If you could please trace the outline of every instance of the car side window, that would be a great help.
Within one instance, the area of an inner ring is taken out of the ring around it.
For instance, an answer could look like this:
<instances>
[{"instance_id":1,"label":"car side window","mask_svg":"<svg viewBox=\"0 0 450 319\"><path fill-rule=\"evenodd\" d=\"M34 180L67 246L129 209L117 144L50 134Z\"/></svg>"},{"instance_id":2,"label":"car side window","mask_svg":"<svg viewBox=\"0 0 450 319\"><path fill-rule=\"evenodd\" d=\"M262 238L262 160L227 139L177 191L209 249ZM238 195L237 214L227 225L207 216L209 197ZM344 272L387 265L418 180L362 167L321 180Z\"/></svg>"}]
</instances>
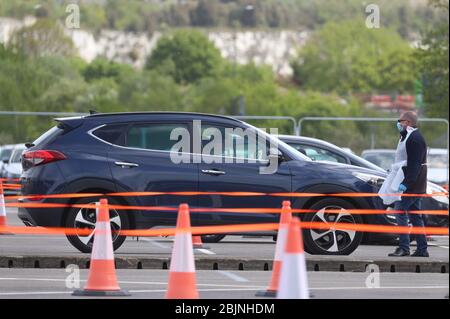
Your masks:
<instances>
[{"instance_id":1,"label":"car side window","mask_svg":"<svg viewBox=\"0 0 450 319\"><path fill-rule=\"evenodd\" d=\"M221 155L221 156L237 158L247 160L267 160L267 153L269 149L266 145L265 149L259 145L258 146L257 134L241 134L241 132L235 128L230 127L228 128L222 126L202 124L202 149L210 143L214 141L216 134L220 134L221 139L220 141L221 147L220 154L213 154L211 151L209 155Z\"/></svg>"},{"instance_id":2,"label":"car side window","mask_svg":"<svg viewBox=\"0 0 450 319\"><path fill-rule=\"evenodd\" d=\"M179 124L157 123L147 123L143 124L133 125L128 131L126 135L126 143L128 147L138 148L150 150L171 151L173 147L179 140L171 140L170 137L173 130L182 128L188 130L188 125L180 123Z\"/></svg>"},{"instance_id":3,"label":"car side window","mask_svg":"<svg viewBox=\"0 0 450 319\"><path fill-rule=\"evenodd\" d=\"M328 150L313 146L308 145L296 144L291 144L295 149L301 152L311 158L312 160L317 161L327 161L347 164L348 163L346 158L330 151Z\"/></svg>"}]
</instances>

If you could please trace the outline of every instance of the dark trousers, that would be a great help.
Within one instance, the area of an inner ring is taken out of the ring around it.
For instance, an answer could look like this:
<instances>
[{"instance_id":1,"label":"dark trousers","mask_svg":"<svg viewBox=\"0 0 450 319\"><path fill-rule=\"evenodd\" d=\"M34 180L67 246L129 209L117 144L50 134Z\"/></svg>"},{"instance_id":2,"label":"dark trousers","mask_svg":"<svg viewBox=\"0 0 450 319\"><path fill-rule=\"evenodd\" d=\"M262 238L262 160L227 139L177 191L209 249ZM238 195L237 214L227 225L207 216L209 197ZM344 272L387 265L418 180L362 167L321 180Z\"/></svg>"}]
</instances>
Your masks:
<instances>
[{"instance_id":1,"label":"dark trousers","mask_svg":"<svg viewBox=\"0 0 450 319\"><path fill-rule=\"evenodd\" d=\"M396 214L396 221L399 226L408 226L408 219L414 227L424 227L424 220L422 214L408 214L408 211L417 211L421 209L421 197L402 197L401 201L396 202L394 209L396 210L405 211L405 213ZM417 234L415 236L417 244L417 251L422 252L427 251L427 243L426 236ZM410 238L409 234L400 234L399 239L399 247L406 251L410 251Z\"/></svg>"}]
</instances>

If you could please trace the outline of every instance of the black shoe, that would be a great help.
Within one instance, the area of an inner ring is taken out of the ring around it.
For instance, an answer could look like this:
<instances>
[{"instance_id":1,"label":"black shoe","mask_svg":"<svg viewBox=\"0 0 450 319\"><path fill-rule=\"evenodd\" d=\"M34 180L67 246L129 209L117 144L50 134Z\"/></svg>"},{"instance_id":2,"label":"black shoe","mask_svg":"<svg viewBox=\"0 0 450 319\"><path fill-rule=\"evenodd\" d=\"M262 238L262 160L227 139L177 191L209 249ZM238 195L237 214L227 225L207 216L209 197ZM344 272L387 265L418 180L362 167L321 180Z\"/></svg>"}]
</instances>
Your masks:
<instances>
[{"instance_id":1,"label":"black shoe","mask_svg":"<svg viewBox=\"0 0 450 319\"><path fill-rule=\"evenodd\" d=\"M417 251L417 250L410 256L413 257L429 257L429 253L426 251Z\"/></svg>"},{"instance_id":2,"label":"black shoe","mask_svg":"<svg viewBox=\"0 0 450 319\"><path fill-rule=\"evenodd\" d=\"M405 250L401 248L397 248L394 253L387 254L389 255L387 256L394 257L398 257L409 256L410 254L410 252L409 251L405 251Z\"/></svg>"}]
</instances>

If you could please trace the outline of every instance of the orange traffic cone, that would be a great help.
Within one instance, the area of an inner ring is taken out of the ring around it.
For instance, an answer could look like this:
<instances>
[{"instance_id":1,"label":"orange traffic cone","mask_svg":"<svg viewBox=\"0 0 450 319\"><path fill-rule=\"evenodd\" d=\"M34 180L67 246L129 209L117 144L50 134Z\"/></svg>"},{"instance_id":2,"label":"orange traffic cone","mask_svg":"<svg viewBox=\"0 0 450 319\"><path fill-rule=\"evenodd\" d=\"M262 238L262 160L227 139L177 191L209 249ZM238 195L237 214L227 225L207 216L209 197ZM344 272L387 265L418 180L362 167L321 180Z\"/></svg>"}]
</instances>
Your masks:
<instances>
[{"instance_id":1,"label":"orange traffic cone","mask_svg":"<svg viewBox=\"0 0 450 319\"><path fill-rule=\"evenodd\" d=\"M202 241L202 239L200 235L194 235L192 236L193 244L193 248L202 249L209 249L209 247L205 246Z\"/></svg>"},{"instance_id":2,"label":"orange traffic cone","mask_svg":"<svg viewBox=\"0 0 450 319\"><path fill-rule=\"evenodd\" d=\"M255 296L262 297L275 297L278 289L282 259L286 243L288 226L291 220L292 216L290 201L283 201L282 205L282 209L277 236L277 240L276 244L275 255L272 270L272 277L269 286L266 291L258 291Z\"/></svg>"},{"instance_id":3,"label":"orange traffic cone","mask_svg":"<svg viewBox=\"0 0 450 319\"><path fill-rule=\"evenodd\" d=\"M7 219L5 202L4 198L3 187L3 183L0 179L0 229L3 227L7 228ZM12 234L12 233L5 231L0 230L0 235L8 235Z\"/></svg>"},{"instance_id":4,"label":"orange traffic cone","mask_svg":"<svg viewBox=\"0 0 450 319\"><path fill-rule=\"evenodd\" d=\"M277 294L277 299L309 299L306 263L301 230L301 225L300 221L297 217L293 217L288 228L288 235L281 267L280 280L280 285Z\"/></svg>"},{"instance_id":5,"label":"orange traffic cone","mask_svg":"<svg viewBox=\"0 0 450 319\"><path fill-rule=\"evenodd\" d=\"M168 299L198 299L199 295L196 286L196 279L193 248L189 212L189 206L186 204L181 204L179 207L175 238L170 265L168 288L165 297Z\"/></svg>"},{"instance_id":6,"label":"orange traffic cone","mask_svg":"<svg viewBox=\"0 0 450 319\"><path fill-rule=\"evenodd\" d=\"M97 209L97 219L94 232L95 235L92 249L89 273L87 283L84 290L78 290L73 293L74 296L129 296L129 293L120 289L118 285L116 274L110 222L108 203L106 199L101 199Z\"/></svg>"}]
</instances>

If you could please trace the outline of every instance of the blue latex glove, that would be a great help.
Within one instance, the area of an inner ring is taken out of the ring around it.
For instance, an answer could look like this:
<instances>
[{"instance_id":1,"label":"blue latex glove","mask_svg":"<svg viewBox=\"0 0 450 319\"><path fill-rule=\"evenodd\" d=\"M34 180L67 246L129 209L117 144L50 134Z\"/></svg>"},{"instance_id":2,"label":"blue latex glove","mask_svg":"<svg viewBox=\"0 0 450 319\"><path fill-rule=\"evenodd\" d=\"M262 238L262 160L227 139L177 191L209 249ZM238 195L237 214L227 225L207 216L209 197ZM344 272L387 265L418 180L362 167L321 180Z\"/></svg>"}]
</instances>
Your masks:
<instances>
[{"instance_id":1,"label":"blue latex glove","mask_svg":"<svg viewBox=\"0 0 450 319\"><path fill-rule=\"evenodd\" d=\"M403 192L407 190L407 186L403 185L405 184L400 184L398 190L398 192Z\"/></svg>"}]
</instances>

